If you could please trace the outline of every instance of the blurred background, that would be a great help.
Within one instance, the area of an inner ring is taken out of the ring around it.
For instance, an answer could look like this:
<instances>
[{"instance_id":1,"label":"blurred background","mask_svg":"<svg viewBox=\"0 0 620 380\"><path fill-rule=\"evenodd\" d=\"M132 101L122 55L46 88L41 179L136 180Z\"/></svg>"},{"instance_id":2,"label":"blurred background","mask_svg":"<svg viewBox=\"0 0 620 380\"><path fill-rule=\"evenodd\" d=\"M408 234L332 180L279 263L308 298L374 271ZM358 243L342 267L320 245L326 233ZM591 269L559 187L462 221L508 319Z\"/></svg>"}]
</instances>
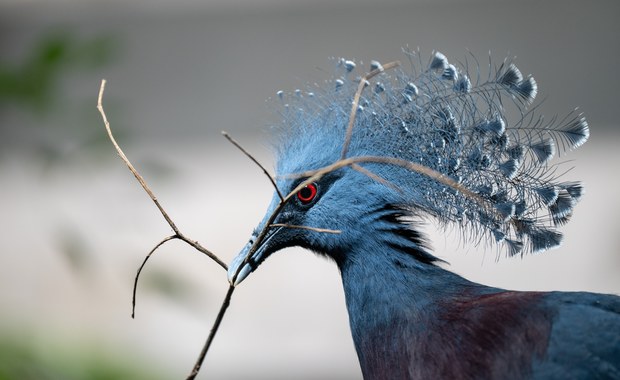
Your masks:
<instances>
[{"instance_id":1,"label":"blurred background","mask_svg":"<svg viewBox=\"0 0 620 380\"><path fill-rule=\"evenodd\" d=\"M81 1L1 0L0 9L0 379L182 379L188 374L203 344L227 288L225 271L181 242L171 242L153 256L139 283L136 320L130 319L133 275L145 255L170 229L109 144L95 106L101 78L109 80L103 104L118 141L184 233L198 240L228 263L243 245L271 199L272 189L259 170L219 134L226 130L271 169L264 128L276 119L267 100L279 90L292 90L330 77L333 56L367 62L403 59L401 47L420 48L426 58L437 49L456 62L471 51L485 63L490 52L496 62L513 55L522 73L535 75L544 114L563 116L577 106L587 115L591 129L591 141L574 153L561 158L577 165L565 178L584 181L587 192L567 227L564 247L536 256L495 261L496 250L462 246L456 233L444 235L427 226L437 254L451 263L450 269L478 282L514 289L557 289L620 293L620 261L618 225L620 180L614 168L620 161L620 130L617 119L620 57L619 1L386 0L338 1L281 0ZM339 274L334 264L298 249L287 249L271 258L239 287L199 377L205 379L353 379L361 377L350 334Z\"/></svg>"}]
</instances>

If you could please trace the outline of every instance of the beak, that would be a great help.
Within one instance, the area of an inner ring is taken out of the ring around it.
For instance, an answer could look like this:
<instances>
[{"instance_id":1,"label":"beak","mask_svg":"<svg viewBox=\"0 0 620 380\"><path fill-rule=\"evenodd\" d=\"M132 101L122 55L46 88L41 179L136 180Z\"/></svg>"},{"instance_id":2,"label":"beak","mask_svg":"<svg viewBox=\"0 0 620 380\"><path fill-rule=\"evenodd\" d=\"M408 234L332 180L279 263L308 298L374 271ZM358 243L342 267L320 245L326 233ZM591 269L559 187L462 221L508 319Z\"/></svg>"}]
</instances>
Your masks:
<instances>
[{"instance_id":1,"label":"beak","mask_svg":"<svg viewBox=\"0 0 620 380\"><path fill-rule=\"evenodd\" d=\"M237 285L245 279L253 270L252 266L251 261L244 263L245 259L251 248L250 242L248 242L238 255L232 260L228 267L227 275L229 283L233 286Z\"/></svg>"},{"instance_id":2,"label":"beak","mask_svg":"<svg viewBox=\"0 0 620 380\"><path fill-rule=\"evenodd\" d=\"M276 227L274 228L269 228L263 238L259 240L261 229L257 229L252 235L248 242L241 251L232 261L229 266L227 273L229 283L233 286L238 285L268 257L273 252L281 248L277 242L277 236L282 227Z\"/></svg>"}]
</instances>

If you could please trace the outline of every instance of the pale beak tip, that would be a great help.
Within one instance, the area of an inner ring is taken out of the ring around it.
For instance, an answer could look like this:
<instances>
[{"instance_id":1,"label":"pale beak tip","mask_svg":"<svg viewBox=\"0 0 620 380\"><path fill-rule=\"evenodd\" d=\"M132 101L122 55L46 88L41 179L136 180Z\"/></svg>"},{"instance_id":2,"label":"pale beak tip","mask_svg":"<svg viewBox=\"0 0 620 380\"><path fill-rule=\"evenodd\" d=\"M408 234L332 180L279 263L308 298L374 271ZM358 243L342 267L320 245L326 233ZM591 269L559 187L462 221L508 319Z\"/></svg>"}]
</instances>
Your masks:
<instances>
[{"instance_id":1,"label":"pale beak tip","mask_svg":"<svg viewBox=\"0 0 620 380\"><path fill-rule=\"evenodd\" d=\"M242 282L252 271L252 267L248 264L243 265L244 258L243 255L240 255L236 258L235 258L229 267L227 273L228 280L231 286L236 286ZM244 266L239 270L239 267L242 265Z\"/></svg>"}]
</instances>

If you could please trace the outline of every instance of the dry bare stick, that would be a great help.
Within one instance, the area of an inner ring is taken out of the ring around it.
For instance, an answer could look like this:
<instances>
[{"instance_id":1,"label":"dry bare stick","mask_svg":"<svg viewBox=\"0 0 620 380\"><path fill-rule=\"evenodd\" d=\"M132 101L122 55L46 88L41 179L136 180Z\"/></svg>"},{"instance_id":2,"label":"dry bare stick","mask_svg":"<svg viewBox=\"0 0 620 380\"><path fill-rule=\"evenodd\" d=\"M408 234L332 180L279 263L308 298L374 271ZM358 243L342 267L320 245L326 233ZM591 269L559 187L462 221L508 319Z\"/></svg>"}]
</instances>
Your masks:
<instances>
[{"instance_id":1,"label":"dry bare stick","mask_svg":"<svg viewBox=\"0 0 620 380\"><path fill-rule=\"evenodd\" d=\"M196 241L188 238L183 234L181 232L162 206L143 178L134 167L128 159L114 138L113 134L102 105L102 100L106 84L106 80L104 78L101 83L98 99L97 108L101 115L109 138L118 154L127 166L131 172L154 203L166 221L175 233L175 238L185 242L212 259L224 269L227 270L227 265L214 254L205 248Z\"/></svg>"},{"instance_id":2,"label":"dry bare stick","mask_svg":"<svg viewBox=\"0 0 620 380\"><path fill-rule=\"evenodd\" d=\"M351 164L351 168L361 173L382 184L391 188L399 193L403 193L402 189L390 182L371 171L363 167L358 164Z\"/></svg>"},{"instance_id":3,"label":"dry bare stick","mask_svg":"<svg viewBox=\"0 0 620 380\"><path fill-rule=\"evenodd\" d=\"M352 135L353 128L361 94L366 85L366 81L381 73L385 71L399 66L401 62L397 61L393 61L371 71L361 78L359 85L353 99L352 106L342 151L341 155L341 159L344 159L347 155L350 142Z\"/></svg>"},{"instance_id":4,"label":"dry bare stick","mask_svg":"<svg viewBox=\"0 0 620 380\"><path fill-rule=\"evenodd\" d=\"M196 249L209 257L227 271L227 265L214 254L195 241L188 238L181 232L162 206L143 178L130 162L114 138L109 122L103 108L102 101L106 83L106 79L103 79L99 91L97 107L101 115L109 138L121 158L157 207L164 218L173 230L174 234L163 239L148 253L138 270L134 282L132 305L132 319L135 314L136 290L139 276L146 263L155 251L168 241L176 239L182 240ZM194 379L199 370L218 329L226 310L228 307L235 287L230 286L207 340L191 373L187 379Z\"/></svg>"},{"instance_id":5,"label":"dry bare stick","mask_svg":"<svg viewBox=\"0 0 620 380\"><path fill-rule=\"evenodd\" d=\"M298 229L302 229L316 232L323 233L339 234L343 231L339 230L336 230L321 228L307 226L301 225L295 225L279 223L274 223L269 226L272 227L280 227Z\"/></svg>"},{"instance_id":6,"label":"dry bare stick","mask_svg":"<svg viewBox=\"0 0 620 380\"><path fill-rule=\"evenodd\" d=\"M225 131L221 131L222 135L230 142L242 152L258 166L268 178L276 191L281 201L285 200L277 185L273 176L269 174L269 173L262 164L260 164L256 158L255 158Z\"/></svg>"},{"instance_id":7,"label":"dry bare stick","mask_svg":"<svg viewBox=\"0 0 620 380\"><path fill-rule=\"evenodd\" d=\"M302 183L304 186L311 182L317 181L326 174L341 168L355 165L361 163L381 163L399 166L417 173L424 175L458 191L467 197L473 200L485 209L497 216L501 217L496 209L485 199L476 193L449 177L426 166L410 161L393 157L375 156L359 156L339 160L328 166L315 170L289 175L292 178L309 178ZM367 171L373 179L378 180L375 174ZM379 183L384 181L381 177ZM365 174L367 172L360 171Z\"/></svg>"},{"instance_id":8,"label":"dry bare stick","mask_svg":"<svg viewBox=\"0 0 620 380\"><path fill-rule=\"evenodd\" d=\"M209 335L197 360L191 372L186 379L189 380L194 380L201 368L203 362L209 349L212 342L219 328L220 324L229 305L233 293L235 289L234 285L230 285L211 330Z\"/></svg>"},{"instance_id":9,"label":"dry bare stick","mask_svg":"<svg viewBox=\"0 0 620 380\"><path fill-rule=\"evenodd\" d=\"M162 240L157 244L155 246L147 255L138 269L134 281L132 296L132 311L131 315L132 319L135 318L136 294L138 281L140 274L146 263L151 256L158 248L164 244L169 241L177 238L175 234L167 237Z\"/></svg>"}]
</instances>

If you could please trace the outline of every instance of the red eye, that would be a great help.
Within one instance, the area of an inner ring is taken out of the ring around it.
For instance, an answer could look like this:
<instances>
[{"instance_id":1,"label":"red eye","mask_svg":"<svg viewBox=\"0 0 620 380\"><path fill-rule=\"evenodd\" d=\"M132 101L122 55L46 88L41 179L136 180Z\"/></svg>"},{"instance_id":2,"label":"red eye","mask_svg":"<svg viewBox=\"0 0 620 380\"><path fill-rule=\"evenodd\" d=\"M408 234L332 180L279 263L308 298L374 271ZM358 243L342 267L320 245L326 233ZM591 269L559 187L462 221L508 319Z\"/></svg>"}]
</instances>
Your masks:
<instances>
[{"instance_id":1,"label":"red eye","mask_svg":"<svg viewBox=\"0 0 620 380\"><path fill-rule=\"evenodd\" d=\"M298 191L297 196L300 201L304 204L307 204L311 202L316 196L317 192L317 188L316 184L312 183L311 183L306 186L300 190Z\"/></svg>"}]
</instances>

